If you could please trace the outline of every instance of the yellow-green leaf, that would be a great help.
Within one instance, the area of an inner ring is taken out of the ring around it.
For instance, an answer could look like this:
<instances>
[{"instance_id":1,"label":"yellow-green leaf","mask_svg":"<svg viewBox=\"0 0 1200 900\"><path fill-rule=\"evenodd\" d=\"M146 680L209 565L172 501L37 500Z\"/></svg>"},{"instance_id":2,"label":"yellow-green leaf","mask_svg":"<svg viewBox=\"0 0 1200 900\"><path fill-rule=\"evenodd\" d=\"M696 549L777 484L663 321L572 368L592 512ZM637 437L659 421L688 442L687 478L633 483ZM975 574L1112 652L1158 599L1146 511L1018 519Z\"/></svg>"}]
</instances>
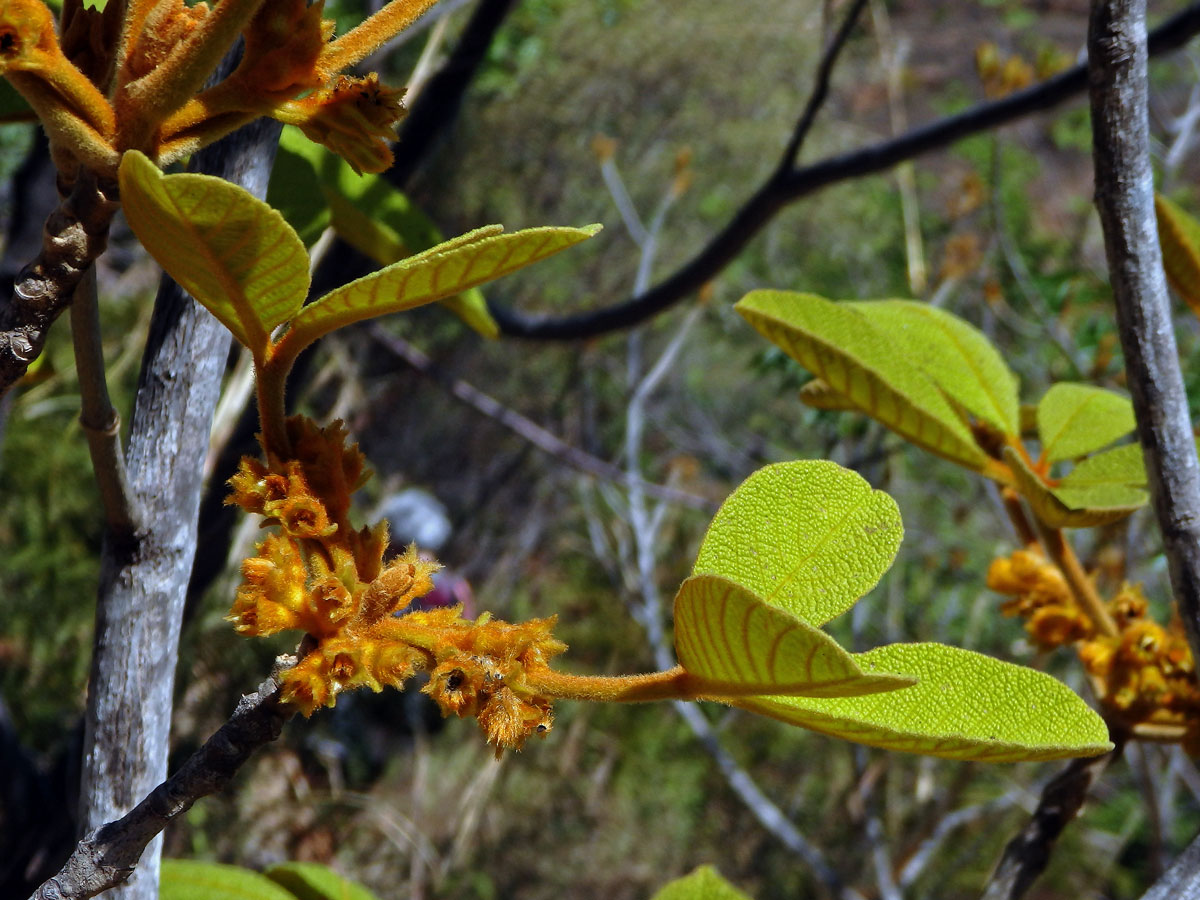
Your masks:
<instances>
[{"instance_id":1,"label":"yellow-green leaf","mask_svg":"<svg viewBox=\"0 0 1200 900\"><path fill-rule=\"evenodd\" d=\"M241 188L216 177L194 174L164 175L143 153L126 152L119 173L123 209L131 229L164 270L213 314L260 359L268 347L270 332L295 314L304 302L309 284L308 258L303 244L279 214Z\"/></svg>"},{"instance_id":2,"label":"yellow-green leaf","mask_svg":"<svg viewBox=\"0 0 1200 900\"><path fill-rule=\"evenodd\" d=\"M812 294L759 290L746 295L736 307L753 327L862 410L913 443L971 469L982 470L988 459L974 442L969 429L935 383L887 334L876 328L852 304L838 304Z\"/></svg>"},{"instance_id":3,"label":"yellow-green leaf","mask_svg":"<svg viewBox=\"0 0 1200 900\"><path fill-rule=\"evenodd\" d=\"M1121 446L1089 457L1079 463L1059 484L1052 492L1071 509L1142 506L1148 501L1147 480L1141 446L1135 443Z\"/></svg>"},{"instance_id":4,"label":"yellow-green leaf","mask_svg":"<svg viewBox=\"0 0 1200 900\"><path fill-rule=\"evenodd\" d=\"M903 347L908 356L950 397L980 419L1007 434L1017 435L1020 427L1017 378L994 346L979 330L960 318L928 304L904 300L861 301L851 304L880 330Z\"/></svg>"},{"instance_id":5,"label":"yellow-green leaf","mask_svg":"<svg viewBox=\"0 0 1200 900\"><path fill-rule=\"evenodd\" d=\"M769 603L812 625L821 625L846 610L875 585L893 561L903 536L901 517L895 502L885 492L873 490L862 477L829 461L798 461L769 465L751 475L725 500L709 527L700 548L692 574L714 573L733 581Z\"/></svg>"},{"instance_id":6,"label":"yellow-green leaf","mask_svg":"<svg viewBox=\"0 0 1200 900\"><path fill-rule=\"evenodd\" d=\"M849 654L830 636L786 612L771 605L736 583L715 575L696 575L684 581L675 599L675 647L679 662L689 673L712 685L710 690L702 686L698 693L727 697L731 692L789 694L813 697L846 696L905 688L914 682L909 678L864 673Z\"/></svg>"},{"instance_id":7,"label":"yellow-green leaf","mask_svg":"<svg viewBox=\"0 0 1200 900\"><path fill-rule=\"evenodd\" d=\"M839 698L759 697L733 701L735 705L820 732L885 749L951 758L996 762L1098 755L1112 748L1104 721L1064 684L1043 673L968 651L938 644L892 644L854 656L863 670L909 675L919 679L915 686L888 693Z\"/></svg>"},{"instance_id":8,"label":"yellow-green leaf","mask_svg":"<svg viewBox=\"0 0 1200 900\"><path fill-rule=\"evenodd\" d=\"M1026 500L1039 520L1054 528L1071 528L1094 527L1114 522L1124 518L1144 503L1144 496L1124 498L1133 502L1122 502L1122 497L1112 494L1100 497L1101 503L1095 506L1076 507L1068 504L1068 500L1081 500L1081 495L1074 495L1068 490L1066 498L1062 498L1033 471L1013 447L1005 447L1004 457L1014 476L1016 488Z\"/></svg>"},{"instance_id":9,"label":"yellow-green leaf","mask_svg":"<svg viewBox=\"0 0 1200 900\"><path fill-rule=\"evenodd\" d=\"M345 878L326 866L307 862L289 862L269 867L264 873L266 877L283 887L298 900L376 900L375 895L360 885Z\"/></svg>"},{"instance_id":10,"label":"yellow-green leaf","mask_svg":"<svg viewBox=\"0 0 1200 900\"><path fill-rule=\"evenodd\" d=\"M326 227L332 227L338 236L382 267L439 244L444 239L436 224L406 196L379 175L356 173L346 161L328 149L309 140L297 127L284 127L268 193L268 202L279 210L310 247ZM440 302L477 332L491 339L499 336L499 327L489 312L482 292L474 287Z\"/></svg>"},{"instance_id":11,"label":"yellow-green leaf","mask_svg":"<svg viewBox=\"0 0 1200 900\"><path fill-rule=\"evenodd\" d=\"M801 402L811 408L832 411L861 411L848 397L836 391L820 378L814 378L803 386L799 393Z\"/></svg>"},{"instance_id":12,"label":"yellow-green leaf","mask_svg":"<svg viewBox=\"0 0 1200 900\"><path fill-rule=\"evenodd\" d=\"M1155 200L1159 237L1165 271L1172 286L1195 314L1200 315L1200 222L1160 194L1156 194Z\"/></svg>"},{"instance_id":13,"label":"yellow-green leaf","mask_svg":"<svg viewBox=\"0 0 1200 900\"><path fill-rule=\"evenodd\" d=\"M725 880L713 867L705 865L698 868L690 874L666 884L653 896L652 900L750 900L750 897Z\"/></svg>"},{"instance_id":14,"label":"yellow-green leaf","mask_svg":"<svg viewBox=\"0 0 1200 900\"><path fill-rule=\"evenodd\" d=\"M1136 425L1132 406L1128 398L1111 391L1084 384L1060 383L1050 388L1039 403L1037 409L1038 430L1044 457L1051 462L1076 458L1097 450L1117 440L1132 431Z\"/></svg>"},{"instance_id":15,"label":"yellow-green leaf","mask_svg":"<svg viewBox=\"0 0 1200 900\"><path fill-rule=\"evenodd\" d=\"M438 300L510 273L563 250L595 234L600 226L581 228L556 227L534 228L508 234L497 234L498 225L465 235L394 264L331 292L303 309L292 321L291 330L285 337L291 352L296 352L326 333L364 319L409 309Z\"/></svg>"},{"instance_id":16,"label":"yellow-green leaf","mask_svg":"<svg viewBox=\"0 0 1200 900\"><path fill-rule=\"evenodd\" d=\"M163 859L161 865L159 900L296 900L296 896L267 877L251 870L229 865L185 860Z\"/></svg>"}]
</instances>

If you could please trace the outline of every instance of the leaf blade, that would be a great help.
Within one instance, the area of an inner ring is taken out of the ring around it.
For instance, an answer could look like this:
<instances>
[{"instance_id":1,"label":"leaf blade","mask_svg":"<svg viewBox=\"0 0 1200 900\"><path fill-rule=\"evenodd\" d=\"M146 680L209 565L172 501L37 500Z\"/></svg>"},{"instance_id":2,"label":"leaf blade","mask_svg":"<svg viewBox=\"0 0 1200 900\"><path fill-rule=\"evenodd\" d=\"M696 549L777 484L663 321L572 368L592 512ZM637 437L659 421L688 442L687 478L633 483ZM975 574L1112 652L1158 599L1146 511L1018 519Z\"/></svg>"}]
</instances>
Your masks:
<instances>
[{"instance_id":1,"label":"leaf blade","mask_svg":"<svg viewBox=\"0 0 1200 900\"><path fill-rule=\"evenodd\" d=\"M242 189L219 178L194 174L165 175L142 154L133 150L125 154L119 173L123 209L131 228L161 267L261 359L267 349L271 331L294 315L303 304L309 285L308 256L301 241L278 213Z\"/></svg>"},{"instance_id":2,"label":"leaf blade","mask_svg":"<svg viewBox=\"0 0 1200 900\"><path fill-rule=\"evenodd\" d=\"M911 442L945 458L977 471L984 469L988 459L978 447L961 418L950 405L934 382L915 364L896 352L894 344L851 305L834 303L816 295L760 290L749 293L734 307L763 335L858 407Z\"/></svg>"},{"instance_id":3,"label":"leaf blade","mask_svg":"<svg viewBox=\"0 0 1200 900\"><path fill-rule=\"evenodd\" d=\"M296 900L296 896L265 876L254 871L236 866L191 860L163 859L161 865L159 900Z\"/></svg>"},{"instance_id":4,"label":"leaf blade","mask_svg":"<svg viewBox=\"0 0 1200 900\"><path fill-rule=\"evenodd\" d=\"M1111 391L1089 385L1063 382L1054 385L1049 389L1037 406L1037 423L1043 454L1048 461L1053 462L1079 457L1104 447L1131 432L1137 425L1129 399Z\"/></svg>"},{"instance_id":5,"label":"leaf blade","mask_svg":"<svg viewBox=\"0 0 1200 900\"><path fill-rule=\"evenodd\" d=\"M1165 272L1172 286L1195 314L1200 315L1200 223L1176 204L1156 192L1155 197L1155 206L1160 244Z\"/></svg>"},{"instance_id":6,"label":"leaf blade","mask_svg":"<svg viewBox=\"0 0 1200 900\"><path fill-rule=\"evenodd\" d=\"M684 581L675 599L675 646L679 663L690 673L711 684L713 696L735 690L740 693L775 693L815 697L844 696L899 689L913 683L908 679L862 672L852 657L831 636L757 597L743 586L716 575L696 575Z\"/></svg>"},{"instance_id":7,"label":"leaf blade","mask_svg":"<svg viewBox=\"0 0 1200 900\"><path fill-rule=\"evenodd\" d=\"M1038 760L1097 755L1112 748L1104 721L1064 684L1045 674L966 650L929 643L888 645L854 656L864 671L882 671L918 677L917 685L891 693L839 698L764 697L733 701L734 705L830 735L886 749L957 759L992 761Z\"/></svg>"},{"instance_id":8,"label":"leaf blade","mask_svg":"<svg viewBox=\"0 0 1200 900\"><path fill-rule=\"evenodd\" d=\"M1017 378L991 342L976 328L960 318L928 304L905 300L882 300L853 303L853 307L906 348L908 354L944 392L969 411L1006 434L1017 435L1020 429Z\"/></svg>"},{"instance_id":9,"label":"leaf blade","mask_svg":"<svg viewBox=\"0 0 1200 900\"><path fill-rule=\"evenodd\" d=\"M583 228L550 227L528 229L510 234L498 234L488 229L480 229L408 258L333 291L301 310L292 321L292 329L286 337L295 353L329 331L368 318L409 309L447 297L514 271L568 248L595 234L600 226Z\"/></svg>"},{"instance_id":10,"label":"leaf blade","mask_svg":"<svg viewBox=\"0 0 1200 900\"><path fill-rule=\"evenodd\" d=\"M821 625L845 611L876 584L891 565L904 534L898 506L885 492L873 490L862 477L829 461L798 461L767 466L751 475L721 505L702 542L692 573L721 575L811 625Z\"/></svg>"}]
</instances>

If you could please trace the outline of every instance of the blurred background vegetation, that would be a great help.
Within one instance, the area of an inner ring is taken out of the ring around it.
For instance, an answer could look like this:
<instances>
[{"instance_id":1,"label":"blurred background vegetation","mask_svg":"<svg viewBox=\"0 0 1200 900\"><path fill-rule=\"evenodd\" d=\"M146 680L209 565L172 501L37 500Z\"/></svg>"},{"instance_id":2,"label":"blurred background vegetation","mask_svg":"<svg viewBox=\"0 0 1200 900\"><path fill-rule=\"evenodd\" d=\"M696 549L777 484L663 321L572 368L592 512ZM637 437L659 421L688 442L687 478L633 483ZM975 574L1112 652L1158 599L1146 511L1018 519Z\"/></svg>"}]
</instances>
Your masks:
<instances>
[{"instance_id":1,"label":"blurred background vegetation","mask_svg":"<svg viewBox=\"0 0 1200 900\"><path fill-rule=\"evenodd\" d=\"M788 209L710 286L673 367L645 403L641 477L692 494L694 505L668 504L654 548L653 578L667 603L689 568L712 508L746 475L768 461L824 457L855 468L898 500L907 530L898 561L879 587L832 629L861 648L893 640L941 640L1044 668L1085 689L1071 658L1038 655L983 583L989 560L1014 548L1014 535L982 483L853 415L811 411L796 400L804 373L756 337L730 307L747 289L778 286L842 298L925 297L977 324L1003 349L1031 400L1057 379L1121 387L1121 371L1091 190L1088 117L1080 102L917 159L913 167L830 187ZM351 696L311 721L296 721L240 775L238 790L204 801L166 835L168 854L262 866L288 858L326 862L387 898L646 898L666 880L709 862L755 898L827 896L829 882L749 811L722 770L671 706L560 706L553 734L496 764L470 722L441 722L417 693ZM630 295L640 261L597 160L597 137L645 220L673 187L682 188L659 231L652 282L688 259L773 169L800 111L823 43L844 4L802 0L592 0L521 0L502 28L452 127L417 173L409 194L449 235L495 221L515 227L604 222L605 232L576 249L488 288L489 297L526 311L565 312L607 306ZM475 608L509 619L557 615L572 670L633 673L653 666L653 649L632 613L642 604L623 486L584 475L453 396L359 329L325 342L295 397L317 419L344 416L376 469L360 514L373 514L406 488L437 499L451 530L438 558L473 587ZM751 776L844 882L868 897L975 897L1055 765L984 766L870 751L711 704L703 709L735 766ZM42 777L69 795L86 685L102 523L80 427L67 323L55 328L45 360L5 408L0 480L0 719ZM985 99L974 52L985 41L1027 65L1029 77L1076 60L1086 27L1086 0L877 1L852 39L801 163L860 146ZM394 318L384 328L432 355L441 373L467 382L591 456L622 465L631 389L684 326L691 300L631 333L562 344L483 339L438 307ZM1134 745L1107 775L1030 896L1134 897L1200 827L1200 771L1176 750ZM191 603L177 682L176 759L202 742L289 645L244 641L223 620L256 522L212 541L226 567ZM101 270L110 376L127 411L158 273L119 226ZM1152 63L1154 135L1163 189L1193 213L1200 209L1193 138L1199 49ZM1162 613L1166 572L1145 510L1102 542L1120 548ZM444 57L471 10L464 5L376 62L402 82L430 40ZM14 217L13 177L32 146L28 125L0 131L1 211ZM1181 308L1178 329L1193 398L1200 397L1197 321ZM363 2L327 3L340 22L363 15ZM230 470L210 473L216 499Z\"/></svg>"}]
</instances>

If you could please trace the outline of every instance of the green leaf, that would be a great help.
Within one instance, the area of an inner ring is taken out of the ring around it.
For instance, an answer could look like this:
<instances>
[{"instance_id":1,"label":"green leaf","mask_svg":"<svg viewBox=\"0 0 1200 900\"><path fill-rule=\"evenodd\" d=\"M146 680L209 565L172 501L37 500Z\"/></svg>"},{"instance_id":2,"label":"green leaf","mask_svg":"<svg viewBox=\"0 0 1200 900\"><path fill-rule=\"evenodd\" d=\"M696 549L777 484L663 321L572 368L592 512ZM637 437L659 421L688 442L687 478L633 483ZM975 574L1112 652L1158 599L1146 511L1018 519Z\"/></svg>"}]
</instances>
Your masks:
<instances>
[{"instance_id":1,"label":"green leaf","mask_svg":"<svg viewBox=\"0 0 1200 900\"><path fill-rule=\"evenodd\" d=\"M1029 504L1036 517L1052 528L1071 528L1094 527L1112 523L1126 517L1146 502L1144 493L1124 498L1131 502L1121 503L1122 497L1118 492L1102 493L1098 498L1101 502L1094 506L1090 504L1080 507L1072 505L1073 501L1084 499L1086 495L1073 493L1069 488L1065 497L1059 497L1059 491L1048 486L1039 475L1030 468L1014 447L1005 447L1004 456L1014 476L1017 489Z\"/></svg>"},{"instance_id":2,"label":"green leaf","mask_svg":"<svg viewBox=\"0 0 1200 900\"><path fill-rule=\"evenodd\" d=\"M882 332L903 347L907 355L950 397L980 419L1007 434L1017 435L1020 427L1018 389L1018 380L994 346L980 331L956 316L924 303L901 300L854 302L852 307L858 310Z\"/></svg>"},{"instance_id":3,"label":"green leaf","mask_svg":"<svg viewBox=\"0 0 1200 900\"><path fill-rule=\"evenodd\" d=\"M1100 754L1112 748L1103 720L1063 683L1045 674L969 651L938 644L892 644L854 656L863 670L917 676L917 685L889 693L840 698L765 697L734 700L734 705L841 738L891 750L989 762L1050 759Z\"/></svg>"},{"instance_id":4,"label":"green leaf","mask_svg":"<svg viewBox=\"0 0 1200 900\"><path fill-rule=\"evenodd\" d=\"M1159 238L1165 271L1172 286L1195 314L1200 315L1200 222L1163 196L1156 193L1155 200Z\"/></svg>"},{"instance_id":5,"label":"green leaf","mask_svg":"<svg viewBox=\"0 0 1200 900\"><path fill-rule=\"evenodd\" d=\"M534 228L508 234L497 233L499 226L491 226L459 237L339 288L304 308L293 318L290 332L284 338L294 353L328 332L361 320L409 309L438 300L510 273L559 252L595 234L600 226L581 228L556 227Z\"/></svg>"},{"instance_id":6,"label":"green leaf","mask_svg":"<svg viewBox=\"0 0 1200 900\"><path fill-rule=\"evenodd\" d=\"M407 196L378 175L359 175L338 155L305 137L299 129L288 125L281 134L279 154L271 178L267 201L283 214L310 247L327 227L332 227L341 238L380 266L386 266L439 244L444 238L435 224ZM475 331L491 339L499 336L499 327L489 312L482 292L475 287L441 302Z\"/></svg>"},{"instance_id":7,"label":"green leaf","mask_svg":"<svg viewBox=\"0 0 1200 900\"><path fill-rule=\"evenodd\" d=\"M864 674L851 657L833 638L792 615L765 602L742 586L716 575L696 575L684 581L675 599L675 646L679 662L690 674L712 684L711 695L728 697L731 690L741 693L792 694L813 697L846 696L904 688L914 683L909 679L887 675ZM710 691L701 687L699 693L706 694Z\"/></svg>"},{"instance_id":8,"label":"green leaf","mask_svg":"<svg viewBox=\"0 0 1200 900\"><path fill-rule=\"evenodd\" d=\"M865 412L916 445L974 470L984 469L988 459L974 442L970 431L934 381L898 347L886 333L876 328L854 305L834 303L816 295L762 290L748 293L735 307L760 333Z\"/></svg>"},{"instance_id":9,"label":"green leaf","mask_svg":"<svg viewBox=\"0 0 1200 900\"><path fill-rule=\"evenodd\" d=\"M1125 445L1094 455L1080 462L1059 484L1052 492L1071 509L1114 507L1134 507L1144 505L1149 499L1146 489L1147 480L1141 446L1135 443Z\"/></svg>"},{"instance_id":10,"label":"green leaf","mask_svg":"<svg viewBox=\"0 0 1200 900\"><path fill-rule=\"evenodd\" d=\"M1043 455L1050 462L1076 458L1100 449L1131 432L1136 425L1132 406L1128 398L1111 391L1084 384L1060 383L1050 388L1037 406L1037 420Z\"/></svg>"},{"instance_id":11,"label":"green leaf","mask_svg":"<svg viewBox=\"0 0 1200 900\"><path fill-rule=\"evenodd\" d=\"M161 865L159 900L296 900L296 896L265 876L251 870L230 865L186 860L163 859Z\"/></svg>"},{"instance_id":12,"label":"green leaf","mask_svg":"<svg viewBox=\"0 0 1200 900\"><path fill-rule=\"evenodd\" d=\"M294 316L304 302L309 284L308 258L303 244L279 214L241 188L211 176L192 174L163 175L145 155L133 151L125 153L119 174L122 205L131 229L164 270L233 332L234 336L260 359L265 355L271 330Z\"/></svg>"},{"instance_id":13,"label":"green leaf","mask_svg":"<svg viewBox=\"0 0 1200 900\"><path fill-rule=\"evenodd\" d=\"M306 248L311 248L331 222L331 210L320 178L312 160L287 140L289 134L300 130L284 127L271 173L266 200L269 205L278 211L296 232ZM301 137L302 142L315 146L305 138Z\"/></svg>"},{"instance_id":14,"label":"green leaf","mask_svg":"<svg viewBox=\"0 0 1200 900\"><path fill-rule=\"evenodd\" d=\"M377 900L376 896L360 885L348 880L326 866L314 863L298 862L289 862L272 866L263 874L291 893L298 900Z\"/></svg>"},{"instance_id":15,"label":"green leaf","mask_svg":"<svg viewBox=\"0 0 1200 900\"><path fill-rule=\"evenodd\" d=\"M836 391L819 378L814 378L803 386L800 391L800 401L811 408L832 411L850 411L863 412L848 397Z\"/></svg>"},{"instance_id":16,"label":"green leaf","mask_svg":"<svg viewBox=\"0 0 1200 900\"><path fill-rule=\"evenodd\" d=\"M873 490L862 477L829 461L797 461L766 466L750 476L725 500L709 527L699 551L693 574L711 573L729 579L773 605L810 624L819 626L848 609L877 583L892 562L903 538L902 518L894 501L885 492Z\"/></svg>"},{"instance_id":17,"label":"green leaf","mask_svg":"<svg viewBox=\"0 0 1200 900\"><path fill-rule=\"evenodd\" d=\"M735 887L721 876L713 867L705 865L699 867L690 874L666 884L653 896L652 900L750 900L749 896Z\"/></svg>"}]
</instances>

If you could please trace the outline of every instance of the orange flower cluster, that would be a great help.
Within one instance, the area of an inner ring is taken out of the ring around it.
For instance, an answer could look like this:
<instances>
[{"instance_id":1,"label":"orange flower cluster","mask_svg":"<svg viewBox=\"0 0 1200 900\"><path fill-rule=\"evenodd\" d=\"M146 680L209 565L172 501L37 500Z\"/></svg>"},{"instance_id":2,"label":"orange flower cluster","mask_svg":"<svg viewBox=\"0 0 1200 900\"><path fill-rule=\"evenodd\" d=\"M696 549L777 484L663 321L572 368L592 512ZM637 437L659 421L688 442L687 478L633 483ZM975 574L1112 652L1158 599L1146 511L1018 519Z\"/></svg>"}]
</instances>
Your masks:
<instances>
[{"instance_id":1,"label":"orange flower cluster","mask_svg":"<svg viewBox=\"0 0 1200 900\"><path fill-rule=\"evenodd\" d=\"M1031 638L1044 650L1077 643L1078 656L1094 682L1103 704L1135 729L1138 723L1172 728L1190 754L1200 754L1200 695L1193 658L1180 621L1174 621L1166 628L1147 618L1148 605L1140 586L1126 584L1106 605L1118 628L1117 635L1100 634L1086 614L1077 605L1061 572L1034 546L992 561L987 580L989 588L1012 596L1000 606L1004 615L1020 615Z\"/></svg>"},{"instance_id":2,"label":"orange flower cluster","mask_svg":"<svg viewBox=\"0 0 1200 900\"><path fill-rule=\"evenodd\" d=\"M1047 650L1089 638L1095 633L1090 619L1076 604L1062 573L1035 548L1016 550L1011 556L994 559L987 574L987 586L998 593L1013 595L1011 599L1002 604L1001 611L1005 616L1020 616L1026 620L1025 628L1038 647Z\"/></svg>"},{"instance_id":3,"label":"orange flower cluster","mask_svg":"<svg viewBox=\"0 0 1200 900\"><path fill-rule=\"evenodd\" d=\"M553 618L512 625L483 615L473 622L462 617L460 608L395 614L431 590L438 563L421 559L414 544L385 566L386 525L354 531L348 521L351 494L366 480L365 460L356 445L346 445L347 435L341 421L322 429L306 418L294 417L287 421L290 458L242 459L228 502L261 516L279 531L257 544L257 554L242 563L243 579L229 617L242 635L263 636L294 628L310 636L302 659L279 675L282 697L308 716L321 707L334 705L340 692L363 686L380 692L386 685L400 689L418 671L432 671L426 691L447 715L475 716L498 754L505 748L520 749L529 735L548 733L552 723L551 700L530 684L528 675L547 668L547 661L567 648L552 637Z\"/></svg>"}]
</instances>

